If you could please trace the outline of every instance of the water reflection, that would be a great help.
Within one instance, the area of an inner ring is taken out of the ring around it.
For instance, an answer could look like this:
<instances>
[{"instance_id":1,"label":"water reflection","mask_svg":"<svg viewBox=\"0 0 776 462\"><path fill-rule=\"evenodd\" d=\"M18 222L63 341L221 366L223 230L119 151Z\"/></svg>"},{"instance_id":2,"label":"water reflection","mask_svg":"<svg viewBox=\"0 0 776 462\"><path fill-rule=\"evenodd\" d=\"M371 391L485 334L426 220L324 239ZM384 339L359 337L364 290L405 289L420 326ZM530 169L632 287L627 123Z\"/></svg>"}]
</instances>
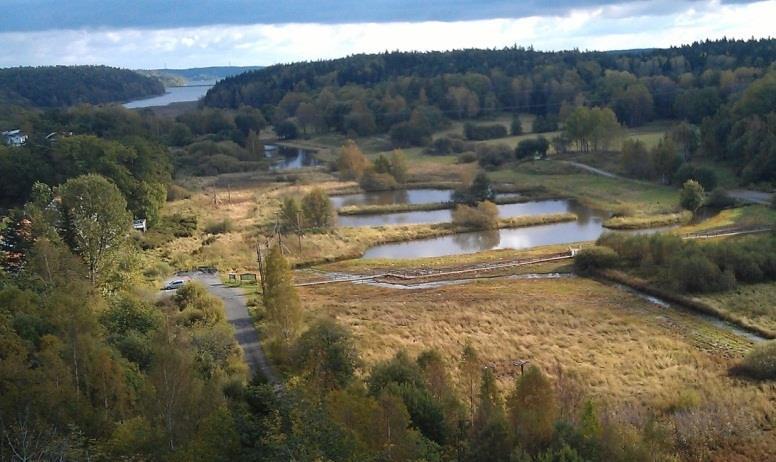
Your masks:
<instances>
[{"instance_id":1,"label":"water reflection","mask_svg":"<svg viewBox=\"0 0 776 462\"><path fill-rule=\"evenodd\" d=\"M568 211L572 211L580 217L578 221L493 231L471 232L420 240L375 246L367 250L363 258L391 258L398 259L432 257L472 253L493 249L524 249L538 246L570 243L595 240L605 232L611 232L603 227L603 221L606 217L605 213L576 204L568 201ZM618 232L640 234L649 234L669 230L672 226L666 227Z\"/></svg>"},{"instance_id":2,"label":"water reflection","mask_svg":"<svg viewBox=\"0 0 776 462\"><path fill-rule=\"evenodd\" d=\"M306 149L281 145L266 145L265 152L273 161L271 168L272 171L290 170L316 166L322 164L314 155L314 151Z\"/></svg>"},{"instance_id":3,"label":"water reflection","mask_svg":"<svg viewBox=\"0 0 776 462\"><path fill-rule=\"evenodd\" d=\"M449 189L410 189L406 190L383 191L353 194L331 197L332 204L335 208L339 208L348 206L365 205L411 204L449 202L452 198L453 191Z\"/></svg>"},{"instance_id":4,"label":"water reflection","mask_svg":"<svg viewBox=\"0 0 776 462\"><path fill-rule=\"evenodd\" d=\"M599 224L607 217L605 213L596 211L567 200L544 200L521 203L498 205L499 215L502 218L571 212L579 214L582 218L583 224L592 221ZM401 212L375 215L340 216L338 221L340 226L349 227L378 226L408 224L430 224L452 222L452 210L446 209L444 210Z\"/></svg>"}]
</instances>

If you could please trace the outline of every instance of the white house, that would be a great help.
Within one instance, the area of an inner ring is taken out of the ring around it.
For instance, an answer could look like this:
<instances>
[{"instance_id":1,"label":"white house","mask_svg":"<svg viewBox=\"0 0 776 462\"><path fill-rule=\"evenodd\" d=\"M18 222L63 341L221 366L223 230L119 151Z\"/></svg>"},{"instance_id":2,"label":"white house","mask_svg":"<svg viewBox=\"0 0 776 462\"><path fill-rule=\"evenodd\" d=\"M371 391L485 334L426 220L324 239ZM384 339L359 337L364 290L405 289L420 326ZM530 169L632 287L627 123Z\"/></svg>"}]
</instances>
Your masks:
<instances>
[{"instance_id":1,"label":"white house","mask_svg":"<svg viewBox=\"0 0 776 462\"><path fill-rule=\"evenodd\" d=\"M16 130L4 131L2 132L2 136L4 141L7 145L16 147L24 144L27 140L28 136L24 134L18 129L14 129Z\"/></svg>"}]
</instances>

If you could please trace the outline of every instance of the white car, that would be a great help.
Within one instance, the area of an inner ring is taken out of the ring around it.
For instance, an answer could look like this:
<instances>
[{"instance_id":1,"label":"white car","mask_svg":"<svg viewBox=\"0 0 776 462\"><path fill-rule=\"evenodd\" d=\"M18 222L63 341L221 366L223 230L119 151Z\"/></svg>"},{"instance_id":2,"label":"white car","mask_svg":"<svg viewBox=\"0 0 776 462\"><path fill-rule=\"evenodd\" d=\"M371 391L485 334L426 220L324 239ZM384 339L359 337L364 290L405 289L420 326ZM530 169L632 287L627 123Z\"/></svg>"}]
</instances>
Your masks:
<instances>
[{"instance_id":1,"label":"white car","mask_svg":"<svg viewBox=\"0 0 776 462\"><path fill-rule=\"evenodd\" d=\"M175 290L183 286L186 282L187 281L181 280L173 280L164 286L162 290Z\"/></svg>"}]
</instances>

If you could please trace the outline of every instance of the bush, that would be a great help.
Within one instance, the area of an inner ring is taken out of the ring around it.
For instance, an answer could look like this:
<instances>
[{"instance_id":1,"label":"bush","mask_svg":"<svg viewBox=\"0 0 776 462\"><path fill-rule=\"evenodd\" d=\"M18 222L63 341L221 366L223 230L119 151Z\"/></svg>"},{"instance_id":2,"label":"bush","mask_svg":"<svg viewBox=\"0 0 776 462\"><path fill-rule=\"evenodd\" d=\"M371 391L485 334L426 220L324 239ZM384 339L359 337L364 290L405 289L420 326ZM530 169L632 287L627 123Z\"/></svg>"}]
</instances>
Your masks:
<instances>
[{"instance_id":1,"label":"bush","mask_svg":"<svg viewBox=\"0 0 776 462\"><path fill-rule=\"evenodd\" d=\"M538 138L521 140L515 149L515 155L518 159L522 159L532 157L546 158L550 143L546 138L539 136Z\"/></svg>"},{"instance_id":2,"label":"bush","mask_svg":"<svg viewBox=\"0 0 776 462\"><path fill-rule=\"evenodd\" d=\"M220 221L211 221L206 224L204 231L209 234L223 234L228 233L233 231L235 227L233 221L227 217Z\"/></svg>"},{"instance_id":3,"label":"bush","mask_svg":"<svg viewBox=\"0 0 776 462\"><path fill-rule=\"evenodd\" d=\"M483 167L491 169L502 165L512 160L514 155L508 145L502 144L493 145L485 144L481 144L476 147L476 153L479 164Z\"/></svg>"},{"instance_id":4,"label":"bush","mask_svg":"<svg viewBox=\"0 0 776 462\"><path fill-rule=\"evenodd\" d=\"M512 120L510 128L510 135L515 136L523 134L522 125L521 121L518 115L514 115Z\"/></svg>"},{"instance_id":5,"label":"bush","mask_svg":"<svg viewBox=\"0 0 776 462\"><path fill-rule=\"evenodd\" d=\"M466 123L464 126L464 135L466 139L477 141L506 137L507 135L507 130L502 124L480 125L476 125L472 123Z\"/></svg>"},{"instance_id":6,"label":"bush","mask_svg":"<svg viewBox=\"0 0 776 462\"><path fill-rule=\"evenodd\" d=\"M294 139L298 137L298 128L292 121L286 120L275 125L274 128L275 132L279 138L284 139Z\"/></svg>"},{"instance_id":7,"label":"bush","mask_svg":"<svg viewBox=\"0 0 776 462\"><path fill-rule=\"evenodd\" d=\"M430 154L441 155L445 155L453 153L461 153L472 147L461 138L452 136L447 136L434 140L433 144L425 151Z\"/></svg>"},{"instance_id":8,"label":"bush","mask_svg":"<svg viewBox=\"0 0 776 462\"><path fill-rule=\"evenodd\" d=\"M458 156L457 161L457 163L462 164L469 163L477 161L477 157L476 154L469 152L462 154Z\"/></svg>"},{"instance_id":9,"label":"bush","mask_svg":"<svg viewBox=\"0 0 776 462\"><path fill-rule=\"evenodd\" d=\"M551 115L545 116L538 116L534 119L532 127L532 131L535 133L541 133L550 132L558 130L558 117Z\"/></svg>"},{"instance_id":10,"label":"bush","mask_svg":"<svg viewBox=\"0 0 776 462\"><path fill-rule=\"evenodd\" d=\"M694 180L701 184L705 190L711 191L717 187L718 181L716 173L712 170L706 167L696 167L690 164L683 163L674 175L674 183L683 185L687 180Z\"/></svg>"},{"instance_id":11,"label":"bush","mask_svg":"<svg viewBox=\"0 0 776 462\"><path fill-rule=\"evenodd\" d=\"M732 369L734 373L755 379L762 380L776 380L776 340L771 340L756 345L752 351L736 366Z\"/></svg>"},{"instance_id":12,"label":"bush","mask_svg":"<svg viewBox=\"0 0 776 462\"><path fill-rule=\"evenodd\" d=\"M171 184L167 186L167 201L173 201L178 200L187 199L191 197L190 191L183 187L175 184Z\"/></svg>"},{"instance_id":13,"label":"bush","mask_svg":"<svg viewBox=\"0 0 776 462\"><path fill-rule=\"evenodd\" d=\"M431 143L431 133L427 127L416 125L409 122L403 122L393 126L389 132L392 144L395 147L401 148L415 146L425 146Z\"/></svg>"},{"instance_id":14,"label":"bush","mask_svg":"<svg viewBox=\"0 0 776 462\"><path fill-rule=\"evenodd\" d=\"M380 173L370 170L363 175L359 183L362 189L366 191L379 191L392 190L397 188L398 184L395 178L390 173Z\"/></svg>"},{"instance_id":15,"label":"bush","mask_svg":"<svg viewBox=\"0 0 776 462\"><path fill-rule=\"evenodd\" d=\"M595 270L613 268L618 264L620 257L614 250L608 247L598 246L581 250L575 257L574 262L575 267L579 272L583 273Z\"/></svg>"},{"instance_id":16,"label":"bush","mask_svg":"<svg viewBox=\"0 0 776 462\"><path fill-rule=\"evenodd\" d=\"M499 213L498 208L495 204L489 201L482 201L475 207L464 205L457 205L452 214L453 218L453 224L457 227L461 227L479 229L498 229L498 217Z\"/></svg>"},{"instance_id":17,"label":"bush","mask_svg":"<svg viewBox=\"0 0 776 462\"><path fill-rule=\"evenodd\" d=\"M694 213L704 202L704 189L696 180L687 180L683 185L680 195L680 203L681 207Z\"/></svg>"},{"instance_id":18,"label":"bush","mask_svg":"<svg viewBox=\"0 0 776 462\"><path fill-rule=\"evenodd\" d=\"M718 209L722 209L727 208L733 206L737 202L733 198L728 195L726 191L720 188L718 188L713 190L706 200L705 205L712 208Z\"/></svg>"}]
</instances>

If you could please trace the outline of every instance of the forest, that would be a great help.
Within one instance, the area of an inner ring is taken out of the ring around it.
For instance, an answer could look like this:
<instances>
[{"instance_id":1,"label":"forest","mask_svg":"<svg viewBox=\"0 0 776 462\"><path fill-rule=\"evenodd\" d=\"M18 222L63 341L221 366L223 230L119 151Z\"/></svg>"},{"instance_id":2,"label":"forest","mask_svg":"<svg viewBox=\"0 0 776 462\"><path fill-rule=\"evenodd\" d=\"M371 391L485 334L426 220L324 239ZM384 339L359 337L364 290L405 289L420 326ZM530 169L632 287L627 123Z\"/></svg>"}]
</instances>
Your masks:
<instances>
[{"instance_id":1,"label":"forest","mask_svg":"<svg viewBox=\"0 0 776 462\"><path fill-rule=\"evenodd\" d=\"M105 66L42 66L40 67L17 67L0 69L0 101L21 105L31 105L41 107L65 107L84 103L99 104L124 101L163 94L165 88L159 80L141 75L133 71Z\"/></svg>"},{"instance_id":2,"label":"forest","mask_svg":"<svg viewBox=\"0 0 776 462\"><path fill-rule=\"evenodd\" d=\"M203 103L209 107L238 108L245 105L260 109L282 137L291 138L314 132L338 132L352 137L389 132L395 147L420 146L431 143L431 134L451 120L486 118L501 113L528 113L564 123L579 106L610 108L621 125L634 128L656 119L682 120L700 126L701 146L699 156L729 162L746 182L774 181L776 160L769 148L774 135L774 75L766 75L776 55L776 39L736 40L723 39L670 48L620 52L541 52L523 48L417 53L393 52L371 55L355 55L343 59L277 65L225 79L208 92ZM743 99L741 93L757 79L759 84ZM494 136L472 132L473 137Z\"/></svg>"}]
</instances>

